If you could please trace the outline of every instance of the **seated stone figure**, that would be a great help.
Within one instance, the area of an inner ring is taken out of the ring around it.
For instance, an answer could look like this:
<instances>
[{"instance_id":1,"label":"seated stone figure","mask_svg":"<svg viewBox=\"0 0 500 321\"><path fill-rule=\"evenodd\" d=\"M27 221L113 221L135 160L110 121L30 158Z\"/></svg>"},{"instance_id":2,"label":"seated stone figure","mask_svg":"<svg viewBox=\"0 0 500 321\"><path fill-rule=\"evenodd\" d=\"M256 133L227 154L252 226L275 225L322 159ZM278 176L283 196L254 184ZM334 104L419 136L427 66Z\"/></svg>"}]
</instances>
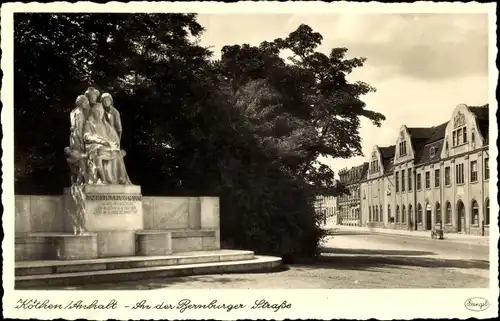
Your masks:
<instances>
[{"instance_id":1,"label":"seated stone figure","mask_svg":"<svg viewBox=\"0 0 500 321\"><path fill-rule=\"evenodd\" d=\"M90 115L84 126L83 137L86 152L88 156L90 171L90 175L89 184L131 184L125 166L123 158L125 153L119 147L119 137L114 128L109 124L105 118L105 112L102 104L95 104L91 109Z\"/></svg>"}]
</instances>

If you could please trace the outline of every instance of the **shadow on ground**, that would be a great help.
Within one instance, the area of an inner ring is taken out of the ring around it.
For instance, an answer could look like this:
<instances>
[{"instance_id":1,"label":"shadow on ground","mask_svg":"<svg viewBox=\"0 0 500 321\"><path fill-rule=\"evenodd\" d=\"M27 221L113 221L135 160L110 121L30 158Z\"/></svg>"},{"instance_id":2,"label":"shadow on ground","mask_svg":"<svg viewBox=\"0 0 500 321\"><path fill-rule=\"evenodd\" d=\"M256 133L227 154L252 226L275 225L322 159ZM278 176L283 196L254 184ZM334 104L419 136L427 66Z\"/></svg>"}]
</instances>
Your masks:
<instances>
[{"instance_id":1,"label":"shadow on ground","mask_svg":"<svg viewBox=\"0 0 500 321\"><path fill-rule=\"evenodd\" d=\"M301 270L322 268L326 269L349 270L364 270L375 271L380 268L444 268L473 269L488 270L490 265L488 260L458 259L448 259L428 256L435 253L422 251L376 250L352 249L346 249L326 248L322 250L323 254L315 259L314 263L309 261L307 264L295 264L294 267Z\"/></svg>"},{"instance_id":2,"label":"shadow on ground","mask_svg":"<svg viewBox=\"0 0 500 321\"><path fill-rule=\"evenodd\" d=\"M328 229L324 229L324 232L329 236L337 236L356 235L374 235L374 233L372 232L355 231L355 230L352 231L348 230Z\"/></svg>"},{"instance_id":3,"label":"shadow on ground","mask_svg":"<svg viewBox=\"0 0 500 321\"><path fill-rule=\"evenodd\" d=\"M371 255L392 255L415 256L434 255L434 252L425 251L403 250L384 250L362 249L358 249L336 248L326 247L321 249L321 253L326 254L349 254L356 255L354 254Z\"/></svg>"}]
</instances>

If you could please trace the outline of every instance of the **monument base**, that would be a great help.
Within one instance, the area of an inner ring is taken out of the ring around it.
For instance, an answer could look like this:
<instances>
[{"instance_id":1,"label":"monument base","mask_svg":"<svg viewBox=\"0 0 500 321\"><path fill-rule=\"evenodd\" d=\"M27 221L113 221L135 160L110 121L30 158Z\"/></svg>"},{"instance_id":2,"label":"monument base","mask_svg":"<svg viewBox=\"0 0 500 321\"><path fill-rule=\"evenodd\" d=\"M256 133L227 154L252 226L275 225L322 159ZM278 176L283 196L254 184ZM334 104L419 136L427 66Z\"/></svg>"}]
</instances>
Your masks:
<instances>
[{"instance_id":1,"label":"monument base","mask_svg":"<svg viewBox=\"0 0 500 321\"><path fill-rule=\"evenodd\" d=\"M65 207L67 211L65 223L65 230L69 233L76 229L76 225L81 225L85 231L97 234L98 257L111 257L134 256L136 252L135 232L143 229L143 216L141 187L134 185L82 185L81 190L84 196L83 204L85 211L85 217L74 217L78 212L75 208L75 202L70 188L65 189Z\"/></svg>"},{"instance_id":2,"label":"monument base","mask_svg":"<svg viewBox=\"0 0 500 321\"><path fill-rule=\"evenodd\" d=\"M79 260L94 259L98 258L98 237L96 233L88 233L81 235L75 235L67 233L33 233L33 234L22 236L16 236L15 249L15 261L47 260Z\"/></svg>"}]
</instances>

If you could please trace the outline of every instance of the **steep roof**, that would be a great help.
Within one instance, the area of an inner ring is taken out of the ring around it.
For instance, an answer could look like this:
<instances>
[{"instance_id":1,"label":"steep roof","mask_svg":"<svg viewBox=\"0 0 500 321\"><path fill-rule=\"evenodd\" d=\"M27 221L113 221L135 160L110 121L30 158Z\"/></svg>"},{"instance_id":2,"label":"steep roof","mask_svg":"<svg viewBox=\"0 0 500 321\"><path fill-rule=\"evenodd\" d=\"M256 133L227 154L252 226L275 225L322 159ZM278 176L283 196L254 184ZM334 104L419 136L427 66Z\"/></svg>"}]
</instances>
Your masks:
<instances>
[{"instance_id":1,"label":"steep roof","mask_svg":"<svg viewBox=\"0 0 500 321\"><path fill-rule=\"evenodd\" d=\"M440 155L443 147L444 139L440 139L440 140L432 142L429 144L425 145L419 154L419 158L415 160L415 164L421 164L440 159Z\"/></svg>"},{"instance_id":2,"label":"steep roof","mask_svg":"<svg viewBox=\"0 0 500 321\"><path fill-rule=\"evenodd\" d=\"M434 132L431 136L427 141L426 143L429 144L436 141L444 139L446 131L446 128L449 122L450 121L448 121L444 123L435 127L432 128L434 128Z\"/></svg>"},{"instance_id":3,"label":"steep roof","mask_svg":"<svg viewBox=\"0 0 500 321\"><path fill-rule=\"evenodd\" d=\"M413 127L415 128L408 128L408 131L412 139L421 140L425 139L426 140L430 138L434 133L435 131L435 127L421 127L417 128Z\"/></svg>"},{"instance_id":4,"label":"steep roof","mask_svg":"<svg viewBox=\"0 0 500 321\"><path fill-rule=\"evenodd\" d=\"M394 168L394 157L391 158L384 162L384 166L385 174L392 173Z\"/></svg>"},{"instance_id":5,"label":"steep roof","mask_svg":"<svg viewBox=\"0 0 500 321\"><path fill-rule=\"evenodd\" d=\"M358 183L366 178L368 170L368 163L366 162L361 165L355 166L354 166L350 168L343 173L341 175L345 178L342 182L347 185L352 184Z\"/></svg>"},{"instance_id":6,"label":"steep roof","mask_svg":"<svg viewBox=\"0 0 500 321\"><path fill-rule=\"evenodd\" d=\"M482 106L476 107L469 107L470 110L477 118L479 129L479 130L484 138L485 138L486 142L488 142L489 120L489 104L487 104Z\"/></svg>"},{"instance_id":7,"label":"steep roof","mask_svg":"<svg viewBox=\"0 0 500 321\"><path fill-rule=\"evenodd\" d=\"M361 180L366 180L368 171L369 164L370 163L366 162L361 165L362 166L361 171L362 169Z\"/></svg>"},{"instance_id":8,"label":"steep roof","mask_svg":"<svg viewBox=\"0 0 500 321\"><path fill-rule=\"evenodd\" d=\"M389 172L393 169L392 168L395 152L395 145L390 145L392 146L383 147L379 147L380 153L381 151L382 163L385 173ZM392 159L392 163L391 165L391 161Z\"/></svg>"},{"instance_id":9,"label":"steep roof","mask_svg":"<svg viewBox=\"0 0 500 321\"><path fill-rule=\"evenodd\" d=\"M395 145L390 145L392 146L384 147L379 147L380 151L382 155L382 158L387 159L393 157L394 157L395 151Z\"/></svg>"}]
</instances>

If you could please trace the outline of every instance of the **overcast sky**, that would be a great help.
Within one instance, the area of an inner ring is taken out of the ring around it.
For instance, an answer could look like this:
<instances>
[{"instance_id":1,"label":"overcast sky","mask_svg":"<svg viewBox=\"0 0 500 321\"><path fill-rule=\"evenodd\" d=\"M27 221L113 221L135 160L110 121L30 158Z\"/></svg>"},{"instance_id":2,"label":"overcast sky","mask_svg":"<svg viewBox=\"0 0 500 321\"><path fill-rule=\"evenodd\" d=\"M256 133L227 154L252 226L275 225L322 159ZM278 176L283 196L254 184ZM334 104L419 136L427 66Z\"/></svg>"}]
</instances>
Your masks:
<instances>
[{"instance_id":1,"label":"overcast sky","mask_svg":"<svg viewBox=\"0 0 500 321\"><path fill-rule=\"evenodd\" d=\"M367 15L325 14L200 14L197 19L206 29L202 39L202 45L213 46L214 55L219 58L221 46L248 43L254 46L265 40L273 40L279 37L285 37L303 23L307 24L315 31L321 33L324 39L320 51L327 53L334 47L347 47L349 57L367 57L366 65L351 74L350 79L364 81L375 87L377 92L363 97L369 109L383 113L387 119L379 129L367 121L362 121L361 132L363 153L369 155L373 145L387 146L395 143L399 127L404 124L410 127L421 127L437 125L448 120L455 106L461 103L469 105L481 105L488 102L488 38L486 14L374 14ZM324 159L337 173L340 168L361 164L367 158L359 157L350 159Z\"/></svg>"}]
</instances>

